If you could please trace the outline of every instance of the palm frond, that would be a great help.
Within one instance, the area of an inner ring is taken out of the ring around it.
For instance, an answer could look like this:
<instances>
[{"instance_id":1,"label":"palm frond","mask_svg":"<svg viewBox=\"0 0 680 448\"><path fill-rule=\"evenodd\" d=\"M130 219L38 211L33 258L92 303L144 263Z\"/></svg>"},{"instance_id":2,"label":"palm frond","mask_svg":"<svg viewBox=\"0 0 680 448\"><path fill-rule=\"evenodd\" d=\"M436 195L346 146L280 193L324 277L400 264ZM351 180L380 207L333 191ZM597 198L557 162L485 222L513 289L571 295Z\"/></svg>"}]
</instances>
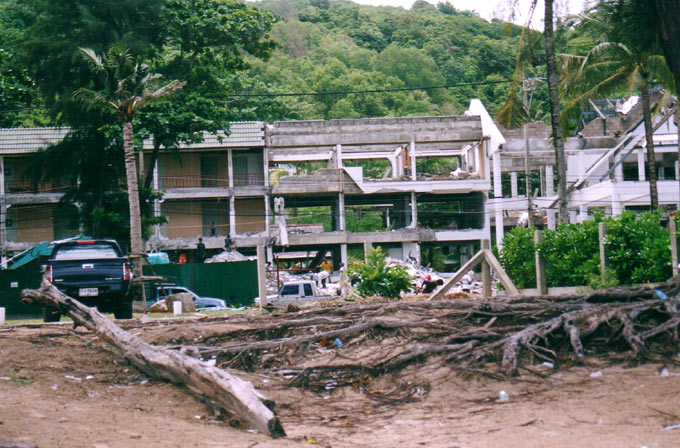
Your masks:
<instances>
[{"instance_id":1,"label":"palm frond","mask_svg":"<svg viewBox=\"0 0 680 448\"><path fill-rule=\"evenodd\" d=\"M508 129L518 128L529 120L529 115L523 103L521 98L517 95L516 90L511 90L510 95L498 113L496 119L501 125Z\"/></svg>"}]
</instances>

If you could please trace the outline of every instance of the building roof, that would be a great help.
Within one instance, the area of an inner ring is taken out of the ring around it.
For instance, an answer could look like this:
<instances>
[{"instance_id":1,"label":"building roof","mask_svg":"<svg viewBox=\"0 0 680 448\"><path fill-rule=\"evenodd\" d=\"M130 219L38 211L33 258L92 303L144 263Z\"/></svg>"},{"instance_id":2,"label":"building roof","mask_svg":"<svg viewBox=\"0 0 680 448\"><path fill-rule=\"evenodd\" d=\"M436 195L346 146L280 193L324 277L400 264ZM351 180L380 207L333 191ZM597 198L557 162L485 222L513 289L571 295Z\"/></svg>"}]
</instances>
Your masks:
<instances>
[{"instance_id":1,"label":"building roof","mask_svg":"<svg viewBox=\"0 0 680 448\"><path fill-rule=\"evenodd\" d=\"M264 147L264 122L235 122L230 124L230 135L227 135L222 132L215 134L204 132L202 142L187 144L180 144L179 149L199 150L204 149L239 148ZM144 149L147 150L153 149L153 144L151 139L144 140Z\"/></svg>"},{"instance_id":2,"label":"building roof","mask_svg":"<svg viewBox=\"0 0 680 448\"><path fill-rule=\"evenodd\" d=\"M0 128L0 155L9 155L33 153L59 142L65 137L70 128Z\"/></svg>"},{"instance_id":3,"label":"building roof","mask_svg":"<svg viewBox=\"0 0 680 448\"><path fill-rule=\"evenodd\" d=\"M31 154L61 141L66 136L70 129L66 127L62 128L47 127L43 128L0 128L0 155ZM180 145L180 149L190 149L194 150L201 149L240 148L264 147L264 122L236 122L231 124L231 132L228 136L221 132L217 134L204 133L204 141L197 143ZM152 149L152 143L150 139L144 141L144 149Z\"/></svg>"}]
</instances>

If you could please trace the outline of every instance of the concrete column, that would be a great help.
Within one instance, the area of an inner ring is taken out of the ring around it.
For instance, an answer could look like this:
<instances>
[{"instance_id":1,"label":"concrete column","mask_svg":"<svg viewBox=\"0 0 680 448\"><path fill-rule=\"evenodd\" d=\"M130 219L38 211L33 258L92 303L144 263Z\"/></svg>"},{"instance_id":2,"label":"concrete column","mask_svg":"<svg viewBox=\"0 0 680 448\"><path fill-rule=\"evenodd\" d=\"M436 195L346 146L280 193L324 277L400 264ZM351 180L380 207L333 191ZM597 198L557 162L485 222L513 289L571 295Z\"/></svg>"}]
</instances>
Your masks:
<instances>
[{"instance_id":1,"label":"concrete column","mask_svg":"<svg viewBox=\"0 0 680 448\"><path fill-rule=\"evenodd\" d=\"M229 195L229 222L230 226L229 233L230 236L236 236L236 217L235 202L235 198L233 194Z\"/></svg>"},{"instance_id":2,"label":"concrete column","mask_svg":"<svg viewBox=\"0 0 680 448\"><path fill-rule=\"evenodd\" d=\"M269 194L265 192L264 198L265 220L265 230L268 238L272 237L271 236L271 198ZM267 245L268 249L271 247ZM265 178L266 180L266 175Z\"/></svg>"},{"instance_id":3,"label":"concrete column","mask_svg":"<svg viewBox=\"0 0 680 448\"><path fill-rule=\"evenodd\" d=\"M552 230L556 230L556 210L552 209L547 209L546 212L548 220L548 228Z\"/></svg>"},{"instance_id":4,"label":"concrete column","mask_svg":"<svg viewBox=\"0 0 680 448\"><path fill-rule=\"evenodd\" d=\"M409 196L404 196L402 209L403 211L404 227L411 227L412 225L412 217L410 211L410 200Z\"/></svg>"},{"instance_id":5,"label":"concrete column","mask_svg":"<svg viewBox=\"0 0 680 448\"><path fill-rule=\"evenodd\" d=\"M152 175L153 176L152 181L154 191L159 191L158 164L158 160L156 160L153 170ZM161 214L161 200L155 199L153 204L154 210L154 216L158 218ZM161 234L161 225L154 225L154 237L159 238Z\"/></svg>"},{"instance_id":6,"label":"concrete column","mask_svg":"<svg viewBox=\"0 0 680 448\"><path fill-rule=\"evenodd\" d=\"M495 225L496 243L499 248L502 248L502 245L504 237L504 223L503 210L502 205L496 202L495 209Z\"/></svg>"},{"instance_id":7,"label":"concrete column","mask_svg":"<svg viewBox=\"0 0 680 448\"><path fill-rule=\"evenodd\" d=\"M416 192L411 192L411 227L416 228L418 223L417 206Z\"/></svg>"},{"instance_id":8,"label":"concrete column","mask_svg":"<svg viewBox=\"0 0 680 448\"><path fill-rule=\"evenodd\" d=\"M546 193L545 174L545 167L539 167L539 196L546 196L545 191Z\"/></svg>"},{"instance_id":9,"label":"concrete column","mask_svg":"<svg viewBox=\"0 0 680 448\"><path fill-rule=\"evenodd\" d=\"M588 210L587 205L583 204L582 203L579 207L579 211L578 222L580 223L585 222L588 218Z\"/></svg>"},{"instance_id":10,"label":"concrete column","mask_svg":"<svg viewBox=\"0 0 680 448\"><path fill-rule=\"evenodd\" d=\"M416 159L416 147L414 138L412 138L410 143L410 147L411 169L411 177L413 181L417 180Z\"/></svg>"},{"instance_id":11,"label":"concrete column","mask_svg":"<svg viewBox=\"0 0 680 448\"><path fill-rule=\"evenodd\" d=\"M338 169L342 169L343 167L342 144L337 144L336 147L336 159L337 167Z\"/></svg>"},{"instance_id":12,"label":"concrete column","mask_svg":"<svg viewBox=\"0 0 680 448\"><path fill-rule=\"evenodd\" d=\"M397 156L389 156L388 159L390 163L391 169L391 178L395 178L399 177L398 170Z\"/></svg>"},{"instance_id":13,"label":"concrete column","mask_svg":"<svg viewBox=\"0 0 680 448\"><path fill-rule=\"evenodd\" d=\"M678 263L679 263L678 254L677 226L675 222L675 216L670 215L669 218L670 247L671 248L672 274L674 278L677 278L679 274L679 270Z\"/></svg>"},{"instance_id":14,"label":"concrete column","mask_svg":"<svg viewBox=\"0 0 680 448\"><path fill-rule=\"evenodd\" d=\"M420 247L419 243L415 242L402 242L402 249L403 257L405 260L410 257L415 259L417 263L421 263Z\"/></svg>"},{"instance_id":15,"label":"concrete column","mask_svg":"<svg viewBox=\"0 0 680 448\"><path fill-rule=\"evenodd\" d=\"M233 158L233 153L232 148L228 148L227 152L228 160L228 178L229 176L228 183L229 188L231 191L234 187L234 179Z\"/></svg>"},{"instance_id":16,"label":"concrete column","mask_svg":"<svg viewBox=\"0 0 680 448\"><path fill-rule=\"evenodd\" d=\"M269 177L269 157L268 148L264 146L263 151L263 174L264 184L263 184L265 188L269 188L270 184Z\"/></svg>"},{"instance_id":17,"label":"concrete column","mask_svg":"<svg viewBox=\"0 0 680 448\"><path fill-rule=\"evenodd\" d=\"M493 161L494 194L494 198L503 198L502 185L502 177L501 160L500 153L497 151L493 156Z\"/></svg>"},{"instance_id":18,"label":"concrete column","mask_svg":"<svg viewBox=\"0 0 680 448\"><path fill-rule=\"evenodd\" d=\"M620 199L620 195L616 194L613 194L611 198L612 217L613 216L618 216L622 213L623 209L623 205Z\"/></svg>"},{"instance_id":19,"label":"concrete column","mask_svg":"<svg viewBox=\"0 0 680 448\"><path fill-rule=\"evenodd\" d=\"M339 193L338 198L338 226L340 231L346 231L345 214L345 212L344 193Z\"/></svg>"},{"instance_id":20,"label":"concrete column","mask_svg":"<svg viewBox=\"0 0 680 448\"><path fill-rule=\"evenodd\" d=\"M614 180L617 182L621 182L624 180L623 173L623 163L618 163L622 161L622 157L620 152L616 154L615 159L615 164L617 164L614 173ZM677 163L676 161L676 165L677 167Z\"/></svg>"},{"instance_id":21,"label":"concrete column","mask_svg":"<svg viewBox=\"0 0 680 448\"><path fill-rule=\"evenodd\" d=\"M577 223L578 221L578 211L573 209L569 209L568 211L569 215L569 223Z\"/></svg>"},{"instance_id":22,"label":"concrete column","mask_svg":"<svg viewBox=\"0 0 680 448\"><path fill-rule=\"evenodd\" d=\"M638 177L639 181L644 181L646 180L645 169L645 153L644 148L638 148Z\"/></svg>"},{"instance_id":23,"label":"concrete column","mask_svg":"<svg viewBox=\"0 0 680 448\"><path fill-rule=\"evenodd\" d=\"M348 244L341 244L340 246L340 250L341 262L347 267L348 262L347 245Z\"/></svg>"},{"instance_id":24,"label":"concrete column","mask_svg":"<svg viewBox=\"0 0 680 448\"><path fill-rule=\"evenodd\" d=\"M367 262L368 260L368 255L369 255L372 248L372 243L367 241L365 242L364 243L364 261Z\"/></svg>"},{"instance_id":25,"label":"concrete column","mask_svg":"<svg viewBox=\"0 0 680 448\"><path fill-rule=\"evenodd\" d=\"M518 179L517 172L512 172L510 173L511 177L511 197L513 198L517 198L518 196Z\"/></svg>"},{"instance_id":26,"label":"concrete column","mask_svg":"<svg viewBox=\"0 0 680 448\"><path fill-rule=\"evenodd\" d=\"M545 196L552 196L555 194L554 187L554 173L553 166L547 165L545 168Z\"/></svg>"},{"instance_id":27,"label":"concrete column","mask_svg":"<svg viewBox=\"0 0 680 448\"><path fill-rule=\"evenodd\" d=\"M271 245L267 245L266 248L266 258L267 262L272 263L274 262L273 250Z\"/></svg>"}]
</instances>

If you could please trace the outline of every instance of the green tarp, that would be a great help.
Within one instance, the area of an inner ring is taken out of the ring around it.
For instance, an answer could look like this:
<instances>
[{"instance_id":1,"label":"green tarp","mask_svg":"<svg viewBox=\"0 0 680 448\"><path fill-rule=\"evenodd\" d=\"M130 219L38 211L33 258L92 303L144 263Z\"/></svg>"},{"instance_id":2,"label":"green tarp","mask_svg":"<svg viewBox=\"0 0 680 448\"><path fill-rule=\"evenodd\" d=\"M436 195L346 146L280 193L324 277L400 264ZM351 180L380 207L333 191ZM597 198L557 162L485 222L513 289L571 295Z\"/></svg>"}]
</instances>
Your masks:
<instances>
[{"instance_id":1,"label":"green tarp","mask_svg":"<svg viewBox=\"0 0 680 448\"><path fill-rule=\"evenodd\" d=\"M252 305L254 297L258 296L257 265L256 260L199 264L175 264L147 266L143 268L145 275L154 275L166 277L168 281L177 285L184 286L201 296L225 299L229 305Z\"/></svg>"}]
</instances>

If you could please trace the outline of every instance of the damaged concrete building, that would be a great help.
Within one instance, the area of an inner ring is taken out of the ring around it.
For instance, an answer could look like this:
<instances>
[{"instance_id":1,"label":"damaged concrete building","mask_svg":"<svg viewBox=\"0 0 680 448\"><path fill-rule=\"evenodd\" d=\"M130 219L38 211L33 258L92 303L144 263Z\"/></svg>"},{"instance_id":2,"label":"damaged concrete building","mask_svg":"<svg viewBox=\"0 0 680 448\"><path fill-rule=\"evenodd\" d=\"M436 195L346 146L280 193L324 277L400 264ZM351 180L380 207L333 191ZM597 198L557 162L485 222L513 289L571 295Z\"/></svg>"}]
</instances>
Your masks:
<instances>
[{"instance_id":1,"label":"damaged concrete building","mask_svg":"<svg viewBox=\"0 0 680 448\"><path fill-rule=\"evenodd\" d=\"M650 190L648 177L647 149L641 106L634 98L628 109L606 113L593 102L596 117L586 123L577 136L564 139L567 158L567 177L569 222L576 223L589 219L597 212L610 216L617 216L624 210L648 210L650 205ZM530 199L533 225L555 228L557 209L555 157L548 125L542 122L527 124L527 140L532 181L528 197L523 182L517 180L525 174L525 140L521 129L502 131L506 140L499 151L492 156L493 193L488 205L497 242L502 242L505 231L527 218ZM676 118L676 107L655 116L653 133L659 206L667 210L677 210L680 203L678 148L678 128Z\"/></svg>"},{"instance_id":2,"label":"damaged concrete building","mask_svg":"<svg viewBox=\"0 0 680 448\"><path fill-rule=\"evenodd\" d=\"M248 252L260 245L266 246L269 261L277 253L297 250L332 257L337 262L347 262L348 247L366 250L372 246L382 246L392 257L420 259L423 247L442 247L464 261L490 234L490 222L486 211L490 180L489 155L497 151L501 135L479 100L473 100L467 115L440 117L369 118L365 119L233 123L229 135L205 135L202 142L183 145L173 150L161 148L155 158L151 141L144 142L143 156L138 159L140 174L153 164L151 185L164 196L154 204L155 214L167 216L168 222L153 229L147 244L148 250L192 251L201 236L208 250L223 248L227 234L238 249ZM57 214L29 219L40 223L43 233L28 230L29 218L9 219L26 204L43 204L47 210L58 202L64 194L49 185L49 193L30 188L3 195L3 207L10 209L2 225L2 247L9 255L41 241L76 235L78 229L61 228ZM13 189L13 177L25 175L8 167L22 164L36 152L63 139L68 129L4 129L0 158L6 164L0 184ZM368 219L380 225L365 226ZM365 160L374 162L366 169Z\"/></svg>"},{"instance_id":3,"label":"damaged concrete building","mask_svg":"<svg viewBox=\"0 0 680 448\"><path fill-rule=\"evenodd\" d=\"M278 254L299 254L346 263L350 255L361 257L372 246L381 246L392 258L413 259L429 265L434 248L447 256L452 271L477 250L481 239L492 239L501 244L506 230L518 224L530 205L524 185L525 151L522 130L499 130L479 100L472 100L465 116L379 118L233 123L229 135L205 135L202 142L159 151L156 159L151 141L144 142L143 156L138 159L141 174L152 166L152 186L164 196L154 204L155 214L167 216L168 222L153 229L146 248L190 255L201 236L208 250L223 249L226 236L241 252L253 254L257 245L266 247L269 262ZM586 220L596 211L616 215L626 208L637 209L649 207L645 138L640 109L638 105L625 113L603 114L586 124L579 136L567 139L569 210L572 223ZM32 184L26 174L34 153L63 139L68 129L0 129L0 183L1 203L0 240L4 254L11 255L36 243L77 235L63 216L63 203L57 207L66 187L52 183ZM533 224L554 227L557 206L555 161L548 126L541 122L527 125L531 182L529 189ZM680 196L677 155L678 129L672 110L656 117L654 134L660 205L676 209Z\"/></svg>"}]
</instances>

